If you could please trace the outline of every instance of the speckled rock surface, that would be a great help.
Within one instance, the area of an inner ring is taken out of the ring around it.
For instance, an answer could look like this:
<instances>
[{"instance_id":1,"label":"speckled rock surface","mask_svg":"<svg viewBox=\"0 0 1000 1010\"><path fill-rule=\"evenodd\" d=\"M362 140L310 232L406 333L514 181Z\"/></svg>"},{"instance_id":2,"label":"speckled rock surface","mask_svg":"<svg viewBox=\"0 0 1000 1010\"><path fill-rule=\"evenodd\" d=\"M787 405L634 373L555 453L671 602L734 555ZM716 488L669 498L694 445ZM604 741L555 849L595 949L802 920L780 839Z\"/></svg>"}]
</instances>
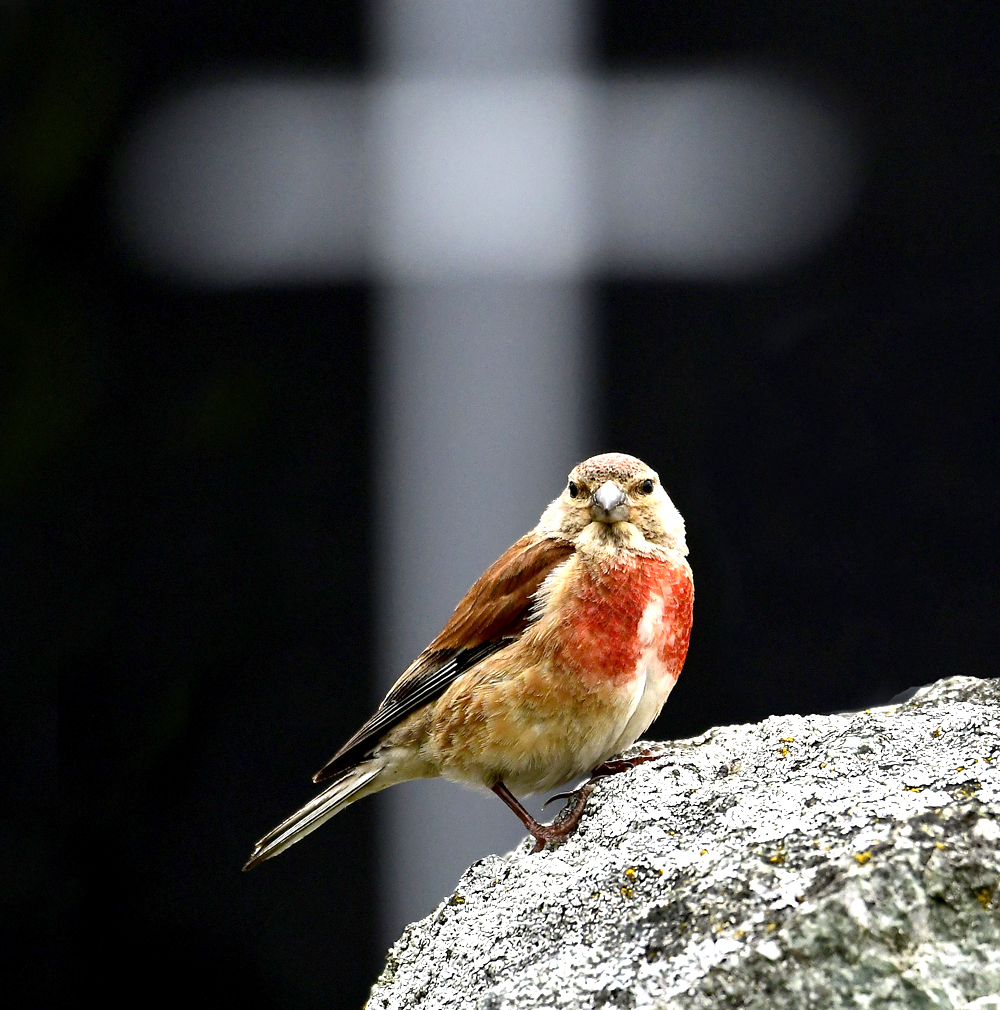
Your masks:
<instances>
[{"instance_id":1,"label":"speckled rock surface","mask_svg":"<svg viewBox=\"0 0 1000 1010\"><path fill-rule=\"evenodd\" d=\"M476 862L432 915L408 928L394 947L367 1004L370 1010L397 1008L703 1008L916 1008L1000 1010L1000 926L1000 681L957 677L929 686L903 704L847 715L772 717L759 724L716 728L697 738L660 745L664 758L598 784L577 834L558 848L531 856L526 842L512 853Z\"/></svg>"}]
</instances>

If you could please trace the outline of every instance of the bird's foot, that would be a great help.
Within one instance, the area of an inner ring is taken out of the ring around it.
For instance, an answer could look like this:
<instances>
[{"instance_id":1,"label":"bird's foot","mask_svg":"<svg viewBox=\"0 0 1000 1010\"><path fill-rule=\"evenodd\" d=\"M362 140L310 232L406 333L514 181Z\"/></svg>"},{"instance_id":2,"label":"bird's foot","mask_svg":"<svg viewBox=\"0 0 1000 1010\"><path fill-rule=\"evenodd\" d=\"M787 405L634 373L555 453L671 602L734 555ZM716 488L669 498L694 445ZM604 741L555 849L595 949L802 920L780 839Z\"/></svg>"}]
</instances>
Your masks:
<instances>
[{"instance_id":1,"label":"bird's foot","mask_svg":"<svg viewBox=\"0 0 1000 1010\"><path fill-rule=\"evenodd\" d=\"M567 799L573 801L552 824L541 824L528 812L502 782L496 784L492 789L516 814L536 841L532 853L541 852L547 843L563 841L575 831L583 814L587 799L601 778L621 773L642 764L662 758L664 754L647 749L632 758L613 759L605 762L593 769L590 779L576 790L554 794L545 801L543 808L553 801Z\"/></svg>"},{"instance_id":2,"label":"bird's foot","mask_svg":"<svg viewBox=\"0 0 1000 1010\"><path fill-rule=\"evenodd\" d=\"M572 798L572 804L567 806L557 819L546 826L535 821L534 831L529 826L529 831L537 841L531 853L537 853L543 850L547 842L561 842L574 833L581 819L588 798L594 787L594 782L587 782L579 789L566 794L566 798Z\"/></svg>"},{"instance_id":3,"label":"bird's foot","mask_svg":"<svg viewBox=\"0 0 1000 1010\"><path fill-rule=\"evenodd\" d=\"M585 783L580 789L566 795L573 797L573 802L552 824L541 824L524 808L502 782L493 787L493 791L512 809L535 839L535 845L532 850L533 854L542 851L547 843L563 841L576 830L583 813L587 799L594 787L593 781Z\"/></svg>"},{"instance_id":4,"label":"bird's foot","mask_svg":"<svg viewBox=\"0 0 1000 1010\"><path fill-rule=\"evenodd\" d=\"M600 778L618 774L632 769L638 766L661 758L665 756L662 752L655 752L648 748L630 758L611 759L596 767L591 773L591 781Z\"/></svg>"},{"instance_id":5,"label":"bird's foot","mask_svg":"<svg viewBox=\"0 0 1000 1010\"><path fill-rule=\"evenodd\" d=\"M605 762L593 769L588 784L592 783L601 778L622 773L640 765L656 760L664 756L661 752L653 752L650 748L631 758L612 759ZM551 803L561 799L568 799L576 795L580 790L572 790L553 794L543 804L543 809Z\"/></svg>"}]
</instances>

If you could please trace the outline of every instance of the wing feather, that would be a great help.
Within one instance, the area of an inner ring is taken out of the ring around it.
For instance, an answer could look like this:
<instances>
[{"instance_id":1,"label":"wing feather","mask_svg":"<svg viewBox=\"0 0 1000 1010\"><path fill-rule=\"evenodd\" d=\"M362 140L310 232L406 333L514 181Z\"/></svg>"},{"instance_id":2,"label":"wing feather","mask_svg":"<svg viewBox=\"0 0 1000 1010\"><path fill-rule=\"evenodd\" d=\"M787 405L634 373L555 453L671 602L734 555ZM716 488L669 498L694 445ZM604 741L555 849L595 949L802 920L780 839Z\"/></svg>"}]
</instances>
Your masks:
<instances>
[{"instance_id":1,"label":"wing feather","mask_svg":"<svg viewBox=\"0 0 1000 1010\"><path fill-rule=\"evenodd\" d=\"M455 679L478 662L514 642L533 619L532 608L533 597L549 573L573 554L575 548L568 542L529 534L518 541L484 572L463 598L442 631L393 686L375 713L313 777L316 782L331 778L365 757L382 735L417 709L440 696Z\"/></svg>"},{"instance_id":2,"label":"wing feather","mask_svg":"<svg viewBox=\"0 0 1000 1010\"><path fill-rule=\"evenodd\" d=\"M518 637L531 620L532 598L552 569L569 558L576 550L570 542L531 534L520 539L489 567L464 596L441 632L428 648L432 650L465 648L500 637Z\"/></svg>"}]
</instances>

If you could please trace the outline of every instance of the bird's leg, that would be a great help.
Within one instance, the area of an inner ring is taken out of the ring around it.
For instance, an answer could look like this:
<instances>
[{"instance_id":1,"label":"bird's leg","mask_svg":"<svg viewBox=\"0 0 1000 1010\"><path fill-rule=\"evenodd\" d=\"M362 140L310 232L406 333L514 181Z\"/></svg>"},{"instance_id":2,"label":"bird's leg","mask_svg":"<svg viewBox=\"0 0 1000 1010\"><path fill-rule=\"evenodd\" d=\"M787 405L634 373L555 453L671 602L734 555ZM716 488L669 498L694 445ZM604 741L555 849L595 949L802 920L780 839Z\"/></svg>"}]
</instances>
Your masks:
<instances>
[{"instance_id":1,"label":"bird's leg","mask_svg":"<svg viewBox=\"0 0 1000 1010\"><path fill-rule=\"evenodd\" d=\"M518 817L536 841L532 853L539 853L547 843L561 841L574 832L580 820L588 797L594 786L592 782L587 783L573 794L574 802L568 813L549 825L539 824L501 781L491 788Z\"/></svg>"},{"instance_id":2,"label":"bird's leg","mask_svg":"<svg viewBox=\"0 0 1000 1010\"><path fill-rule=\"evenodd\" d=\"M612 759L604 762L592 770L591 776L586 785L591 785L601 778L627 771L637 766L663 757L663 753L655 753L648 749L631 758L623 759ZM559 799L567 799L576 795L580 790L574 790L554 794L545 801L543 807Z\"/></svg>"}]
</instances>

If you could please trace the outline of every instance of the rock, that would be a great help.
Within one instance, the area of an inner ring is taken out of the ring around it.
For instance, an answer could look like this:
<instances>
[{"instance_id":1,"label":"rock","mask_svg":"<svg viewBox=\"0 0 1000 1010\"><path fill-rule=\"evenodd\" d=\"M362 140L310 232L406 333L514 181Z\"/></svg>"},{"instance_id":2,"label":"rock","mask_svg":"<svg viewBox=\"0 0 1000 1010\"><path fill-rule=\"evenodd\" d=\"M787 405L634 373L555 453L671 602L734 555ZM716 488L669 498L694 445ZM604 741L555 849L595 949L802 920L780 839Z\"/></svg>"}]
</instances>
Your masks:
<instances>
[{"instance_id":1,"label":"rock","mask_svg":"<svg viewBox=\"0 0 1000 1010\"><path fill-rule=\"evenodd\" d=\"M560 847L530 856L527 841L506 856L490 856L474 864L431 916L406 928L368 1000L368 1010L456 1008L748 1008L915 1008L1000 1010L1000 681L957 677L924 688L902 704L857 713L773 717L755 725L716 728L694 739L653 745L664 757L598 784L577 834Z\"/></svg>"}]
</instances>

